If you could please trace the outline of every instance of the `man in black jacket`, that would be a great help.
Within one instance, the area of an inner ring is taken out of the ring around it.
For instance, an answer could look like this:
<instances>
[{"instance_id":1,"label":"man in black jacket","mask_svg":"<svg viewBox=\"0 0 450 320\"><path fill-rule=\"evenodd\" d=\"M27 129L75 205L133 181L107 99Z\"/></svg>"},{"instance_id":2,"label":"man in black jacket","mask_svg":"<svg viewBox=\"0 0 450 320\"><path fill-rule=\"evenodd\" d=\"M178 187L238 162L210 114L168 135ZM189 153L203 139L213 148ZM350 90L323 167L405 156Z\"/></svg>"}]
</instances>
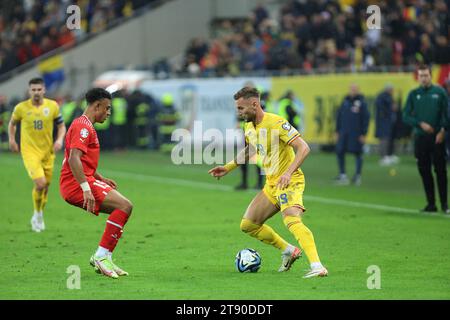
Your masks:
<instances>
[{"instance_id":1,"label":"man in black jacket","mask_svg":"<svg viewBox=\"0 0 450 320\"><path fill-rule=\"evenodd\" d=\"M437 212L435 201L434 182L431 168L433 163L436 175L442 211L445 213L449 213L447 198L447 176L445 142L445 129L448 129L449 122L447 112L447 95L443 89L439 86L433 85L431 81L431 69L424 65L419 67L418 71L419 87L414 89L409 93L405 107L403 111L403 121L414 128L415 143L414 144L418 169L421 176L427 200L427 206L421 211L426 212Z\"/></svg>"}]
</instances>

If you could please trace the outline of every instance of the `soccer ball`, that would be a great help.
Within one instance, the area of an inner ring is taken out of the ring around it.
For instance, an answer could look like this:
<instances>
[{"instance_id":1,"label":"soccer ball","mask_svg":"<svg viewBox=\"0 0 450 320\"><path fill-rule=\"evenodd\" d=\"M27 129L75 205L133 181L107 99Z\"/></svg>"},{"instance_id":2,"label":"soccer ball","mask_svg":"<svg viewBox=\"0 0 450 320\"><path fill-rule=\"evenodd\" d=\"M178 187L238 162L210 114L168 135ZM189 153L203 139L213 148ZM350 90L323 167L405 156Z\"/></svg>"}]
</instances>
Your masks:
<instances>
[{"instance_id":1,"label":"soccer ball","mask_svg":"<svg viewBox=\"0 0 450 320\"><path fill-rule=\"evenodd\" d=\"M259 254L256 250L250 248L246 248L238 252L236 256L235 263L237 268L239 272L257 272L261 266L261 258Z\"/></svg>"}]
</instances>

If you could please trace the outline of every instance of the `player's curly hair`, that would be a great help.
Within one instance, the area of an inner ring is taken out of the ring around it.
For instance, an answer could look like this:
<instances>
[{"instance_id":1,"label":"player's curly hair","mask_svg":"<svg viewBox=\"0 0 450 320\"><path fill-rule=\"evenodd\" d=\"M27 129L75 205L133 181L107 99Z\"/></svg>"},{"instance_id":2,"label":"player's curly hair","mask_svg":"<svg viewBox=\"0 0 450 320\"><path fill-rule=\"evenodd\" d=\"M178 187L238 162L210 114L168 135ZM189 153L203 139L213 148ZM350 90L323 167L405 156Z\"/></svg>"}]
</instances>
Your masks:
<instances>
[{"instance_id":1,"label":"player's curly hair","mask_svg":"<svg viewBox=\"0 0 450 320\"><path fill-rule=\"evenodd\" d=\"M252 87L244 87L234 94L234 100L237 100L241 98L248 99L253 97L258 98L260 97L260 93L256 88Z\"/></svg>"},{"instance_id":2,"label":"player's curly hair","mask_svg":"<svg viewBox=\"0 0 450 320\"><path fill-rule=\"evenodd\" d=\"M112 99L111 94L106 90L102 88L92 88L86 93L85 97L88 104L91 104L97 101L104 99Z\"/></svg>"}]
</instances>

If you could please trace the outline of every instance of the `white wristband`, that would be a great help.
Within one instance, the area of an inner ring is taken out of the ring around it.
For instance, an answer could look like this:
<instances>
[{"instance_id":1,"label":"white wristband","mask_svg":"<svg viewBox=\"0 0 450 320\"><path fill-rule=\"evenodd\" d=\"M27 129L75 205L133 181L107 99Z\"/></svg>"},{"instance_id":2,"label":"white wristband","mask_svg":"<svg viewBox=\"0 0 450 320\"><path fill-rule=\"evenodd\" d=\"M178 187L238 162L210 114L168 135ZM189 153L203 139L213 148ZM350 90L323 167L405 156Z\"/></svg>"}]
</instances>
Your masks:
<instances>
[{"instance_id":1,"label":"white wristband","mask_svg":"<svg viewBox=\"0 0 450 320\"><path fill-rule=\"evenodd\" d=\"M84 182L80 184L80 186L83 191L84 192L89 191L91 190L89 185L88 182Z\"/></svg>"}]
</instances>

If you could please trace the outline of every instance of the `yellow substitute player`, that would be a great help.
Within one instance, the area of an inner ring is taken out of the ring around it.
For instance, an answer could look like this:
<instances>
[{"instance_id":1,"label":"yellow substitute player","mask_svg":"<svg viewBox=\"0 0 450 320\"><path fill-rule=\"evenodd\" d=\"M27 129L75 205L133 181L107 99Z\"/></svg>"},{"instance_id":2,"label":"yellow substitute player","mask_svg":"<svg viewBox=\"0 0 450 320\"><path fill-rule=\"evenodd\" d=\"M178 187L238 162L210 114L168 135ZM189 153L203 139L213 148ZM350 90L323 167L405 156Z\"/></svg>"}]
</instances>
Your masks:
<instances>
[{"instance_id":1,"label":"yellow substitute player","mask_svg":"<svg viewBox=\"0 0 450 320\"><path fill-rule=\"evenodd\" d=\"M248 87L244 87L234 95L237 110L239 117L246 121L245 130L245 137L248 144L245 149L240 152L235 159L224 166L219 166L210 170L209 174L217 178L224 176L255 154L262 158L263 168L266 175L266 183L262 191L258 193L247 208L240 225L241 230L253 237L282 251L282 264L278 271L283 272L289 270L294 262L302 255L301 249L287 242L269 226L265 222L281 210L284 223L303 249L309 261L311 269L303 278L319 277L328 276L328 271L321 263L317 251L312 232L302 223L302 217L305 210L303 203L303 193L305 186L305 179L300 167L310 151L309 147L294 127L289 124L285 119L275 114L265 113L261 107L258 89Z\"/></svg>"},{"instance_id":2,"label":"yellow substitute player","mask_svg":"<svg viewBox=\"0 0 450 320\"><path fill-rule=\"evenodd\" d=\"M31 220L31 226L33 231L38 232L45 230L45 225L43 217L43 210L47 202L48 192L48 188L52 178L55 155L55 151L59 151L62 147L64 137L66 130L57 102L49 99L44 98L45 90L44 80L40 78L34 78L29 81L29 92L30 99L21 102L15 106L9 125L8 129L10 149L14 152L19 152L19 147L15 138L17 124L20 122L21 127L20 134L20 150L25 167L30 177L34 183L32 194L34 209L34 213ZM53 136L54 122L57 126L57 137L53 144Z\"/></svg>"}]
</instances>

